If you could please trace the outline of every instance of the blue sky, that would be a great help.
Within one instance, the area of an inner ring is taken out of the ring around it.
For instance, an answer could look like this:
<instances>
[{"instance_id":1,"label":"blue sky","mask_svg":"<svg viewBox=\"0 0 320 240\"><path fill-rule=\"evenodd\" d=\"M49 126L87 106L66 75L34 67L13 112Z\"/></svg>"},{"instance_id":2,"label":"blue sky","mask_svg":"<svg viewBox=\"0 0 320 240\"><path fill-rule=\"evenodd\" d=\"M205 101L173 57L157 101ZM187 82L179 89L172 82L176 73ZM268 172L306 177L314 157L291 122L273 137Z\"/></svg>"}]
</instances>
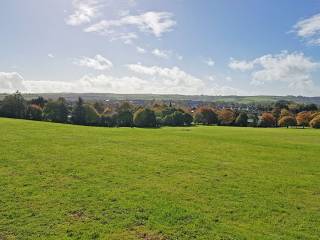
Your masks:
<instances>
[{"instance_id":1,"label":"blue sky","mask_svg":"<svg viewBox=\"0 0 320 240\"><path fill-rule=\"evenodd\" d=\"M267 0L263 1L251 0L200 0L42 0L2 0L0 11L1 42L0 47L0 92L11 92L18 90L25 92L103 92L126 93L166 93L222 95L297 95L320 96L320 1Z\"/></svg>"}]
</instances>

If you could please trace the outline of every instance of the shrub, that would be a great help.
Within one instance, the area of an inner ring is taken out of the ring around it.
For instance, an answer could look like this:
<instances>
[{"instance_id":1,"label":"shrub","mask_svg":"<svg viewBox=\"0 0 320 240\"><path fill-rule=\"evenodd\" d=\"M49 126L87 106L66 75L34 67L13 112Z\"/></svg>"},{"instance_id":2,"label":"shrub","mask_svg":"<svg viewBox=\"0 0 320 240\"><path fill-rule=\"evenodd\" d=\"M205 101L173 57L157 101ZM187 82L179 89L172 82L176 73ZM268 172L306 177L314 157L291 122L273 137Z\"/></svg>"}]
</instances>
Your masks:
<instances>
[{"instance_id":1,"label":"shrub","mask_svg":"<svg viewBox=\"0 0 320 240\"><path fill-rule=\"evenodd\" d=\"M258 126L261 127L274 127L276 124L276 120L274 116L270 113L266 113L266 112L262 114L258 122Z\"/></svg>"},{"instance_id":2,"label":"shrub","mask_svg":"<svg viewBox=\"0 0 320 240\"><path fill-rule=\"evenodd\" d=\"M319 129L320 127L320 116L318 116L314 118L310 121L310 125L312 128L316 128Z\"/></svg>"},{"instance_id":3,"label":"shrub","mask_svg":"<svg viewBox=\"0 0 320 240\"><path fill-rule=\"evenodd\" d=\"M135 112L134 117L134 122L135 126L140 127L156 127L156 117L154 111L151 110L147 108L142 108Z\"/></svg>"},{"instance_id":4,"label":"shrub","mask_svg":"<svg viewBox=\"0 0 320 240\"><path fill-rule=\"evenodd\" d=\"M278 122L278 125L281 127L286 127L288 128L290 126L296 126L297 124L297 122L295 118L291 116L286 116L282 117Z\"/></svg>"},{"instance_id":5,"label":"shrub","mask_svg":"<svg viewBox=\"0 0 320 240\"><path fill-rule=\"evenodd\" d=\"M32 104L27 107L26 118L30 120L34 120L41 121L42 119L43 112L42 108L38 105Z\"/></svg>"},{"instance_id":6,"label":"shrub","mask_svg":"<svg viewBox=\"0 0 320 240\"><path fill-rule=\"evenodd\" d=\"M236 119L235 123L237 126L246 127L248 124L248 116L247 114L242 112L243 113L240 113Z\"/></svg>"},{"instance_id":7,"label":"shrub","mask_svg":"<svg viewBox=\"0 0 320 240\"><path fill-rule=\"evenodd\" d=\"M210 108L200 107L196 112L195 117L194 119L196 123L205 124L203 125L208 125L217 124L218 122L218 117L216 113Z\"/></svg>"}]
</instances>

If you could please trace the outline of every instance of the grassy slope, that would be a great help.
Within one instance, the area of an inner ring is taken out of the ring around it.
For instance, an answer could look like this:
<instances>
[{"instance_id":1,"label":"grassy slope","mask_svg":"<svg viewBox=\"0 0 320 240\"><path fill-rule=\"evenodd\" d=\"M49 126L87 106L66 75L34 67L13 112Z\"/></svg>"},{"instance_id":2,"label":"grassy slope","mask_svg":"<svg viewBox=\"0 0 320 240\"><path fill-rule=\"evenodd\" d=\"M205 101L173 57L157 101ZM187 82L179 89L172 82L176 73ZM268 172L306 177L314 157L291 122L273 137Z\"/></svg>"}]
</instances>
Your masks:
<instances>
[{"instance_id":1,"label":"grassy slope","mask_svg":"<svg viewBox=\"0 0 320 240\"><path fill-rule=\"evenodd\" d=\"M16 120L0 119L0 239L264 239L320 239L320 131L292 129L257 129L214 127L175 128L153 129L112 129L74 126Z\"/></svg>"}]
</instances>

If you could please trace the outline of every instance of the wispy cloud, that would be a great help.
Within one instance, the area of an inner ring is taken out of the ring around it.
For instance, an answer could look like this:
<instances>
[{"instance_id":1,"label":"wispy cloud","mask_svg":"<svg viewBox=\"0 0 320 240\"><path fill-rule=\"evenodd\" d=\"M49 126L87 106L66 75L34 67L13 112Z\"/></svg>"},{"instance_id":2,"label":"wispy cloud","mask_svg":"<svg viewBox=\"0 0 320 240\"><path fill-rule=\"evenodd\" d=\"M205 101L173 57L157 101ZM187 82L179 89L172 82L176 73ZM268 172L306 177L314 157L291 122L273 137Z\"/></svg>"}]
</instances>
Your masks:
<instances>
[{"instance_id":1,"label":"wispy cloud","mask_svg":"<svg viewBox=\"0 0 320 240\"><path fill-rule=\"evenodd\" d=\"M153 55L157 57L167 59L171 57L169 56L173 53L172 52L168 50L164 50L158 49L157 48L153 50L152 53Z\"/></svg>"},{"instance_id":2,"label":"wispy cloud","mask_svg":"<svg viewBox=\"0 0 320 240\"><path fill-rule=\"evenodd\" d=\"M81 66L82 66L95 69L96 70L107 70L113 67L113 65L111 61L102 56L98 54L94 58L84 57L79 58L74 60L74 64Z\"/></svg>"},{"instance_id":3,"label":"wispy cloud","mask_svg":"<svg viewBox=\"0 0 320 240\"><path fill-rule=\"evenodd\" d=\"M229 67L234 70L247 71L253 69L254 67L255 62L253 61L237 60L233 58L231 58L229 63Z\"/></svg>"},{"instance_id":4,"label":"wispy cloud","mask_svg":"<svg viewBox=\"0 0 320 240\"><path fill-rule=\"evenodd\" d=\"M106 36L111 35L115 32L117 28L120 28L128 26L134 26L138 28L142 32L147 32L152 34L157 37L161 37L165 33L171 31L176 24L176 23L173 19L173 14L166 12L147 12L140 15L132 15L126 16L116 20L103 20L84 29L85 32L96 32Z\"/></svg>"},{"instance_id":5,"label":"wispy cloud","mask_svg":"<svg viewBox=\"0 0 320 240\"><path fill-rule=\"evenodd\" d=\"M317 14L309 18L304 19L296 23L294 27L293 26L293 30L298 36L307 41L307 43L314 45L320 45L320 14Z\"/></svg>"}]
</instances>

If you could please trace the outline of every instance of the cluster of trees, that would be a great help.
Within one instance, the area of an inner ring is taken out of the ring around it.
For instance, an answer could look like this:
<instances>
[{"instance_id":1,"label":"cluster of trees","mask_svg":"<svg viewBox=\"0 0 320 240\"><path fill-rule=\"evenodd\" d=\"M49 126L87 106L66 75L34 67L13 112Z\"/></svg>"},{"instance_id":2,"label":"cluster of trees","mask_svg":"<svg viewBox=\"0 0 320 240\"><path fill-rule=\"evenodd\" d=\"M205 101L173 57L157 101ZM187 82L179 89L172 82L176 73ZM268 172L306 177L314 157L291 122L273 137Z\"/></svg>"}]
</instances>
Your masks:
<instances>
[{"instance_id":1,"label":"cluster of trees","mask_svg":"<svg viewBox=\"0 0 320 240\"><path fill-rule=\"evenodd\" d=\"M42 121L49 121L59 123L69 123L79 125L94 126L117 127L145 127L174 126L184 126L191 125L193 121L193 116L181 109L176 109L171 106L168 107L160 106L157 109L138 107L125 102L118 106L112 109L102 103L97 102L92 104L84 102L80 97L76 103L68 102L63 98L60 98L56 100L46 100L42 97L39 97L30 101L26 101L22 95L18 92L14 94L6 96L0 104L0 117L16 118Z\"/></svg>"},{"instance_id":2,"label":"cluster of trees","mask_svg":"<svg viewBox=\"0 0 320 240\"><path fill-rule=\"evenodd\" d=\"M213 124L229 126L239 126L244 127L248 126L255 127L289 127L300 126L304 128L309 126L315 128L320 128L320 113L318 110L317 106L313 104L301 106L302 111L298 112L294 111L287 106L289 105L281 106L284 108L279 108L276 103L274 108L267 112L262 112L261 114L249 113L242 111L236 111L229 109L216 110L209 108L200 108L196 110L194 121L197 123L208 125Z\"/></svg>"},{"instance_id":3,"label":"cluster of trees","mask_svg":"<svg viewBox=\"0 0 320 240\"><path fill-rule=\"evenodd\" d=\"M48 121L60 123L68 123L80 125L114 127L146 127L175 126L189 126L193 124L233 126L245 127L249 126L254 127L288 127L295 126L320 128L320 113L316 105L312 104L306 105L295 105L295 108L290 107L293 103L278 102L268 111L257 113L228 109L217 109L209 107L201 107L194 109L184 109L171 106L164 105L154 104L148 107L134 106L127 102L111 107L100 102L90 103L85 102L80 98L75 102L69 102L62 98L55 100L46 100L42 96L27 102L21 94L18 92L14 94L6 96L0 104L0 117L18 118L41 121Z\"/></svg>"}]
</instances>

